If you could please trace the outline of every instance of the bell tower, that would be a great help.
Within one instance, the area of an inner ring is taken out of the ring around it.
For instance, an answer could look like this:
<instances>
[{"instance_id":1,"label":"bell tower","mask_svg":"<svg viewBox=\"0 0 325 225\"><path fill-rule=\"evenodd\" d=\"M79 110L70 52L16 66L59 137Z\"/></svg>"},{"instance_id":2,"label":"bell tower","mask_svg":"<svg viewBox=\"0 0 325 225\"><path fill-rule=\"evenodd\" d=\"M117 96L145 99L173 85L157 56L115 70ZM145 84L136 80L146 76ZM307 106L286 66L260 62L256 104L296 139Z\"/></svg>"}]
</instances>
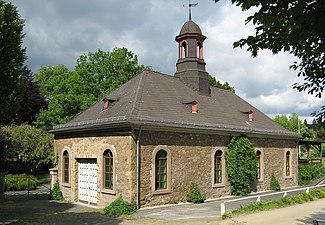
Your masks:
<instances>
[{"instance_id":1,"label":"bell tower","mask_svg":"<svg viewBox=\"0 0 325 225\"><path fill-rule=\"evenodd\" d=\"M177 61L176 66L177 70L174 76L180 78L185 84L193 89L203 95L210 95L210 88L208 80L208 74L205 70L205 63L203 57L203 43L206 38L202 33L200 27L190 19L182 26L180 33L175 39L178 43L179 53L179 58Z\"/></svg>"}]
</instances>

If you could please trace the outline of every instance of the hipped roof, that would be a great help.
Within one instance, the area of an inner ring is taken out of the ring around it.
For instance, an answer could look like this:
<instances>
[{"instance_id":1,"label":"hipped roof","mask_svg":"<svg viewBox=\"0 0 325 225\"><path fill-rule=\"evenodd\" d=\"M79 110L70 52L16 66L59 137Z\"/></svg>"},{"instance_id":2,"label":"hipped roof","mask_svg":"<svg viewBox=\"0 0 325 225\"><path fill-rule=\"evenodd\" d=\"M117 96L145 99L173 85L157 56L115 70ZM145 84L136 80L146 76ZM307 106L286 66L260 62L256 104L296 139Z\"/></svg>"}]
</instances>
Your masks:
<instances>
[{"instance_id":1,"label":"hipped roof","mask_svg":"<svg viewBox=\"0 0 325 225\"><path fill-rule=\"evenodd\" d=\"M87 129L88 130L97 129L101 127L112 128L125 124L141 126L180 128L205 131L215 131L228 133L251 134L293 139L298 139L299 135L289 131L279 125L260 111L245 101L235 94L223 89L212 87L210 96L201 95L186 85L178 78L172 76L150 71L144 71L133 78L111 93L106 97L110 103L108 110L103 110L103 101L99 101L67 123L53 128L52 133L62 133ZM198 113L192 113L191 108L191 103L197 101ZM248 121L248 112L253 111L253 121Z\"/></svg>"}]
</instances>

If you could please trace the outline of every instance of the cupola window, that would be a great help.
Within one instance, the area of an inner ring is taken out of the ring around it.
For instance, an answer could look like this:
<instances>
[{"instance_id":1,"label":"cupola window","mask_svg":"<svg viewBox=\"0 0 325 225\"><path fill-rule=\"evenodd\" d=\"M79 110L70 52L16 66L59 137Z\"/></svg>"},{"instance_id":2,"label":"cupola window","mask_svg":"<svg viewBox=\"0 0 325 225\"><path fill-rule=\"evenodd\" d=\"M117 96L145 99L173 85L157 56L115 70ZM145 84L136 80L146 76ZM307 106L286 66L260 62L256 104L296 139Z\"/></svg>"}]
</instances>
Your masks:
<instances>
[{"instance_id":1,"label":"cupola window","mask_svg":"<svg viewBox=\"0 0 325 225\"><path fill-rule=\"evenodd\" d=\"M202 59L203 59L203 49L202 44L199 40L197 43L197 49L196 54L197 52L197 58Z\"/></svg>"},{"instance_id":2,"label":"cupola window","mask_svg":"<svg viewBox=\"0 0 325 225\"><path fill-rule=\"evenodd\" d=\"M179 56L181 59L184 58L188 57L188 43L186 41L182 41L180 44L180 49Z\"/></svg>"}]
</instances>

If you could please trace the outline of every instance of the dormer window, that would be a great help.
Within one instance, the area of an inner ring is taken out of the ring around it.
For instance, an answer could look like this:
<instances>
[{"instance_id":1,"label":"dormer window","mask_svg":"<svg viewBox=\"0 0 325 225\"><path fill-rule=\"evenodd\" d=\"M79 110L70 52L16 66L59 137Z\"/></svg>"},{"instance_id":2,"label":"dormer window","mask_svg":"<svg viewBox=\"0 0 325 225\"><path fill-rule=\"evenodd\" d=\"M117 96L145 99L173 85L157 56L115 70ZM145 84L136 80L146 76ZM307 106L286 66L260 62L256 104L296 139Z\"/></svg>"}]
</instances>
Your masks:
<instances>
[{"instance_id":1,"label":"dormer window","mask_svg":"<svg viewBox=\"0 0 325 225\"><path fill-rule=\"evenodd\" d=\"M197 101L193 101L191 105L192 113L196 114L198 111Z\"/></svg>"},{"instance_id":2,"label":"dormer window","mask_svg":"<svg viewBox=\"0 0 325 225\"><path fill-rule=\"evenodd\" d=\"M107 110L109 107L109 100L105 97L103 100L103 106L102 111Z\"/></svg>"},{"instance_id":3,"label":"dormer window","mask_svg":"<svg viewBox=\"0 0 325 225\"><path fill-rule=\"evenodd\" d=\"M248 113L248 121L251 121L249 122L253 121L253 112L251 109Z\"/></svg>"}]
</instances>

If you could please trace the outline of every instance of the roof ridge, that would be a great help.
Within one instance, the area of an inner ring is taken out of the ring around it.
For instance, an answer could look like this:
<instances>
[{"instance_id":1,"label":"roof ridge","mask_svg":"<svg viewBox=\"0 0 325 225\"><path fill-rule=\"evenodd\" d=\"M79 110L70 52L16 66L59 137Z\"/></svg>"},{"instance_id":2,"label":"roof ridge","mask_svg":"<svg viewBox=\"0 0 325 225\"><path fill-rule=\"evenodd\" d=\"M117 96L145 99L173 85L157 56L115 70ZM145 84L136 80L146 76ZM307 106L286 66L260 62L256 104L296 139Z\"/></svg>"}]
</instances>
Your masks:
<instances>
[{"instance_id":1,"label":"roof ridge","mask_svg":"<svg viewBox=\"0 0 325 225\"><path fill-rule=\"evenodd\" d=\"M140 99L142 98L143 88L143 78L145 75L147 71L144 71L139 74L140 77L138 86L136 90L135 99L132 106L130 116L131 114L131 119L135 119L136 118L138 114L139 108Z\"/></svg>"}]
</instances>

